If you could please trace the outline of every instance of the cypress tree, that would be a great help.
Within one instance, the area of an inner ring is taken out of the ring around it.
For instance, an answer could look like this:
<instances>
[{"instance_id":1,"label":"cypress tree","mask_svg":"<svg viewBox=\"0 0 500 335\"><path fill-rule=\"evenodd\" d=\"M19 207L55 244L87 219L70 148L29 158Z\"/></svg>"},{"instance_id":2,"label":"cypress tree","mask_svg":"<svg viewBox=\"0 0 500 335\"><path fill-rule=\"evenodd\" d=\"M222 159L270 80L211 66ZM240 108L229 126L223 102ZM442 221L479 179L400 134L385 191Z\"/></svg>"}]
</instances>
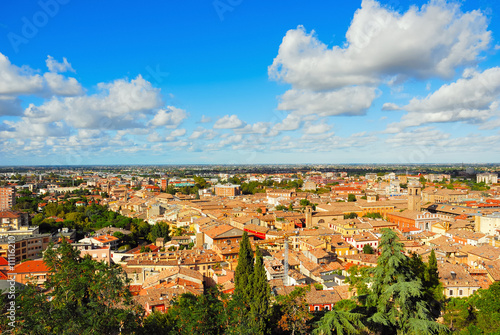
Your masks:
<instances>
[{"instance_id":1,"label":"cypress tree","mask_svg":"<svg viewBox=\"0 0 500 335\"><path fill-rule=\"evenodd\" d=\"M254 258L247 232L244 232L240 243L240 247L238 259L238 264L235 271L235 288L233 297L230 303L229 310L231 322L226 331L227 334L248 334L248 335L256 333L255 324L251 319L250 313L251 307L251 302L253 298L253 286L252 277L254 270Z\"/></svg>"},{"instance_id":2,"label":"cypress tree","mask_svg":"<svg viewBox=\"0 0 500 335\"><path fill-rule=\"evenodd\" d=\"M252 286L251 277L253 273L254 263L254 258L253 253L248 236L247 232L244 232L242 238L240 242L240 248L238 258L238 264L235 271L235 289L234 294L241 297L247 305L251 298L252 294Z\"/></svg>"},{"instance_id":3,"label":"cypress tree","mask_svg":"<svg viewBox=\"0 0 500 335\"><path fill-rule=\"evenodd\" d=\"M258 334L264 334L268 333L268 321L270 313L269 303L270 297L270 288L267 279L263 262L263 258L260 250L257 246L256 251L256 259L252 279L252 291L253 289L252 299L250 305L250 310L251 322L255 325L252 328L256 329Z\"/></svg>"},{"instance_id":4,"label":"cypress tree","mask_svg":"<svg viewBox=\"0 0 500 335\"><path fill-rule=\"evenodd\" d=\"M430 287L434 288L438 286L440 282L439 281L439 276L437 264L437 261L434 250L432 250L428 260L427 270L425 274L425 280L428 284Z\"/></svg>"}]
</instances>

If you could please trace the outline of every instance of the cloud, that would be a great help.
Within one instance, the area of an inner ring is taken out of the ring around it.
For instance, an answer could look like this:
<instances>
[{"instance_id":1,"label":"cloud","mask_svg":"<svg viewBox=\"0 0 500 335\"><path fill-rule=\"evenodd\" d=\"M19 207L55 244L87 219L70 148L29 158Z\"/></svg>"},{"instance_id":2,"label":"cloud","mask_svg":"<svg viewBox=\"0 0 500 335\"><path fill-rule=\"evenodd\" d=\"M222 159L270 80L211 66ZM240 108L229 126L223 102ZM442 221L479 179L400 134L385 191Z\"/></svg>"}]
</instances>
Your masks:
<instances>
[{"instance_id":1,"label":"cloud","mask_svg":"<svg viewBox=\"0 0 500 335\"><path fill-rule=\"evenodd\" d=\"M314 31L308 34L303 26L288 31L280 45L278 54L268 70L270 78L288 83L299 89L322 90L335 89L351 85L368 85L377 84L386 77L412 77L420 79L433 77L450 78L454 75L456 67L475 63L479 54L488 48L492 35L487 29L487 18L479 11L462 12L458 4L448 4L443 1L434 1L420 8L412 7L403 15L382 6L375 0L362 0L361 8L356 11L346 35L346 43L341 46L334 46L330 48L316 38Z\"/></svg>"},{"instance_id":2,"label":"cloud","mask_svg":"<svg viewBox=\"0 0 500 335\"><path fill-rule=\"evenodd\" d=\"M47 68L48 68L50 72L60 73L69 71L74 72L76 72L75 71L65 57L63 57L63 62L61 63L57 61L51 56L49 55L47 58L46 62Z\"/></svg>"},{"instance_id":3,"label":"cloud","mask_svg":"<svg viewBox=\"0 0 500 335\"><path fill-rule=\"evenodd\" d=\"M154 117L148 124L154 127L164 126L168 128L174 128L178 126L183 120L187 118L187 114L185 110L173 106L169 106L165 109L162 109L158 111Z\"/></svg>"},{"instance_id":4,"label":"cloud","mask_svg":"<svg viewBox=\"0 0 500 335\"><path fill-rule=\"evenodd\" d=\"M357 86L351 86L342 88L338 90L322 92L316 92L308 90L301 90L291 89L281 96L281 100L278 106L278 110L294 111L292 113L301 115L316 114L322 116L345 115L364 115L377 95L375 87Z\"/></svg>"},{"instance_id":5,"label":"cloud","mask_svg":"<svg viewBox=\"0 0 500 335\"><path fill-rule=\"evenodd\" d=\"M148 134L147 140L150 142L160 142L164 141L164 138L156 132L154 132L149 135Z\"/></svg>"},{"instance_id":6,"label":"cloud","mask_svg":"<svg viewBox=\"0 0 500 335\"><path fill-rule=\"evenodd\" d=\"M83 90L81 84L74 78L67 78L59 74L50 72L44 74L43 77L48 87L53 94L60 96L74 96L83 94Z\"/></svg>"},{"instance_id":7,"label":"cloud","mask_svg":"<svg viewBox=\"0 0 500 335\"><path fill-rule=\"evenodd\" d=\"M330 130L331 128L331 126L325 123L323 123L313 124L309 122L304 125L304 134L314 135L315 134L322 134Z\"/></svg>"},{"instance_id":8,"label":"cloud","mask_svg":"<svg viewBox=\"0 0 500 335\"><path fill-rule=\"evenodd\" d=\"M384 103L382 107L382 110L385 111L392 111L401 110L401 107L394 103Z\"/></svg>"},{"instance_id":9,"label":"cloud","mask_svg":"<svg viewBox=\"0 0 500 335\"><path fill-rule=\"evenodd\" d=\"M387 132L397 132L407 127L423 125L428 123L466 121L472 123L481 123L486 121L491 117L497 115L499 110L498 101L500 97L500 67L496 67L485 70L481 73L468 71L464 72L465 78L459 79L455 82L443 85L436 91L422 99L414 98L405 106L400 108L409 112L403 116L400 122L388 125Z\"/></svg>"},{"instance_id":10,"label":"cloud","mask_svg":"<svg viewBox=\"0 0 500 335\"><path fill-rule=\"evenodd\" d=\"M212 118L208 117L209 116L202 115L202 116L199 122L202 123L208 123L212 122Z\"/></svg>"},{"instance_id":11,"label":"cloud","mask_svg":"<svg viewBox=\"0 0 500 335\"><path fill-rule=\"evenodd\" d=\"M0 94L0 116L17 116L22 114L23 110L21 106L21 101L20 99L7 96L1 96Z\"/></svg>"},{"instance_id":12,"label":"cloud","mask_svg":"<svg viewBox=\"0 0 500 335\"><path fill-rule=\"evenodd\" d=\"M0 94L13 95L30 94L42 91L45 85L43 77L37 74L34 74L34 71L27 67L20 68L10 63L7 57L0 53Z\"/></svg>"},{"instance_id":13,"label":"cloud","mask_svg":"<svg viewBox=\"0 0 500 335\"><path fill-rule=\"evenodd\" d=\"M258 122L254 124L248 124L241 128L235 129L233 130L237 133L254 134L266 134L269 132L270 128L270 123L264 122Z\"/></svg>"},{"instance_id":14,"label":"cloud","mask_svg":"<svg viewBox=\"0 0 500 335\"><path fill-rule=\"evenodd\" d=\"M18 67L10 63L7 57L0 53L0 95L4 95L14 97L20 95L37 95L42 97L53 96L73 96L82 94L83 90L80 84L75 78L65 77L54 72L46 72L42 76L28 66Z\"/></svg>"},{"instance_id":15,"label":"cloud","mask_svg":"<svg viewBox=\"0 0 500 335\"><path fill-rule=\"evenodd\" d=\"M276 124L273 128L275 130L279 132L282 131L290 131L297 130L301 126L303 122L299 116L293 114L289 114L281 123Z\"/></svg>"},{"instance_id":16,"label":"cloud","mask_svg":"<svg viewBox=\"0 0 500 335\"><path fill-rule=\"evenodd\" d=\"M193 131L191 135L190 134L189 139L193 140L202 139L211 140L218 136L219 134L216 132L212 130L207 129L200 127L197 128L197 129Z\"/></svg>"},{"instance_id":17,"label":"cloud","mask_svg":"<svg viewBox=\"0 0 500 335\"><path fill-rule=\"evenodd\" d=\"M76 128L109 129L119 129L139 127L139 120L144 118L144 113L148 113L161 106L162 102L159 89L154 88L139 75L137 78L129 81L121 79L108 83L101 83L97 85L99 90L98 94L61 98L55 97L38 106L30 104L23 114L37 122L45 123L63 120L69 125Z\"/></svg>"},{"instance_id":18,"label":"cloud","mask_svg":"<svg viewBox=\"0 0 500 335\"><path fill-rule=\"evenodd\" d=\"M246 124L237 117L239 116L232 114L234 115L228 116L230 115L225 115L225 116L216 121L213 127L215 129L233 129L242 127Z\"/></svg>"},{"instance_id":19,"label":"cloud","mask_svg":"<svg viewBox=\"0 0 500 335\"><path fill-rule=\"evenodd\" d=\"M179 138L177 137L184 136L186 133L186 129L184 129L180 128L182 129L177 129L172 131L166 138L166 141L173 142L171 141L175 141Z\"/></svg>"}]
</instances>

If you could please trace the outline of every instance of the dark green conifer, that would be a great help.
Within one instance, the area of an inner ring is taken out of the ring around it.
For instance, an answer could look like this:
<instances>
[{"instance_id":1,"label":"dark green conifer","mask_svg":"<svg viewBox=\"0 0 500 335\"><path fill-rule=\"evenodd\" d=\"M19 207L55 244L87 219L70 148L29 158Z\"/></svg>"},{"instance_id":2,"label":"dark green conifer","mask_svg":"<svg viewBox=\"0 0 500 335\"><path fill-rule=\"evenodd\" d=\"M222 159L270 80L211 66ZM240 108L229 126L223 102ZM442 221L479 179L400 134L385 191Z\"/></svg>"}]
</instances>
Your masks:
<instances>
[{"instance_id":1,"label":"dark green conifer","mask_svg":"<svg viewBox=\"0 0 500 335\"><path fill-rule=\"evenodd\" d=\"M430 308L421 279L413 271L409 259L403 252L404 248L397 235L393 230L384 229L380 245L382 252L373 273L373 285L367 301L368 310L370 315L368 319L370 328L376 332L384 334L436 334L445 329L443 325L437 323L431 312Z\"/></svg>"},{"instance_id":2,"label":"dark green conifer","mask_svg":"<svg viewBox=\"0 0 500 335\"><path fill-rule=\"evenodd\" d=\"M257 246L256 251L256 259L252 279L252 286L253 291L252 298L250 305L251 322L255 325L254 327L257 331L258 334L264 334L268 333L268 323L270 312L269 302L270 298L270 288L267 279L263 262L263 258L260 250Z\"/></svg>"},{"instance_id":3,"label":"dark green conifer","mask_svg":"<svg viewBox=\"0 0 500 335\"><path fill-rule=\"evenodd\" d=\"M252 248L248 236L247 232L244 232L240 243L240 247L238 259L238 264L235 271L235 288L234 295L238 295L243 301L247 305L251 298L253 292L252 287L251 277L253 273L254 263L254 258Z\"/></svg>"}]
</instances>

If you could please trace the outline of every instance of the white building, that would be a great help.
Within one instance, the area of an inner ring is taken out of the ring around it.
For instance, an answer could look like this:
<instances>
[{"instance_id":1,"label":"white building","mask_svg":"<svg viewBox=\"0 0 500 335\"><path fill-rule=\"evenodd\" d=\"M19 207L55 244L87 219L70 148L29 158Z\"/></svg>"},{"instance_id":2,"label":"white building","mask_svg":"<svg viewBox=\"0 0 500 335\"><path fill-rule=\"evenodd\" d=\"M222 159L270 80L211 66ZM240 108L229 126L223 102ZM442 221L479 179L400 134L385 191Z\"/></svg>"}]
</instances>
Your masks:
<instances>
[{"instance_id":1,"label":"white building","mask_svg":"<svg viewBox=\"0 0 500 335\"><path fill-rule=\"evenodd\" d=\"M483 182L486 184L493 184L498 183L498 175L493 173L482 173L476 175L476 179L477 183Z\"/></svg>"}]
</instances>

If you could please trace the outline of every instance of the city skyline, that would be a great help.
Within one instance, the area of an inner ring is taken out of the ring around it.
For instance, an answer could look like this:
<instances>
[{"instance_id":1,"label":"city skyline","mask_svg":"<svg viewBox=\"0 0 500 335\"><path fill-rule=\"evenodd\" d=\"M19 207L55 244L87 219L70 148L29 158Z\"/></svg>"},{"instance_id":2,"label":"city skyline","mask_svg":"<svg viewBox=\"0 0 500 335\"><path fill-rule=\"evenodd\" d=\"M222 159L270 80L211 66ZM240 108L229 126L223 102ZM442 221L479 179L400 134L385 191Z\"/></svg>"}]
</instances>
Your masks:
<instances>
[{"instance_id":1,"label":"city skyline","mask_svg":"<svg viewBox=\"0 0 500 335\"><path fill-rule=\"evenodd\" d=\"M115 1L78 3L65 0L43 0L38 2L3 4L0 19L0 165L223 164L346 164L382 163L407 164L440 163L499 163L500 123L499 113L500 89L499 43L498 38L500 5L493 1L401 1L310 2L307 7L283 1L263 2L217 0L194 5L189 2L156 2L143 6Z\"/></svg>"}]
</instances>

